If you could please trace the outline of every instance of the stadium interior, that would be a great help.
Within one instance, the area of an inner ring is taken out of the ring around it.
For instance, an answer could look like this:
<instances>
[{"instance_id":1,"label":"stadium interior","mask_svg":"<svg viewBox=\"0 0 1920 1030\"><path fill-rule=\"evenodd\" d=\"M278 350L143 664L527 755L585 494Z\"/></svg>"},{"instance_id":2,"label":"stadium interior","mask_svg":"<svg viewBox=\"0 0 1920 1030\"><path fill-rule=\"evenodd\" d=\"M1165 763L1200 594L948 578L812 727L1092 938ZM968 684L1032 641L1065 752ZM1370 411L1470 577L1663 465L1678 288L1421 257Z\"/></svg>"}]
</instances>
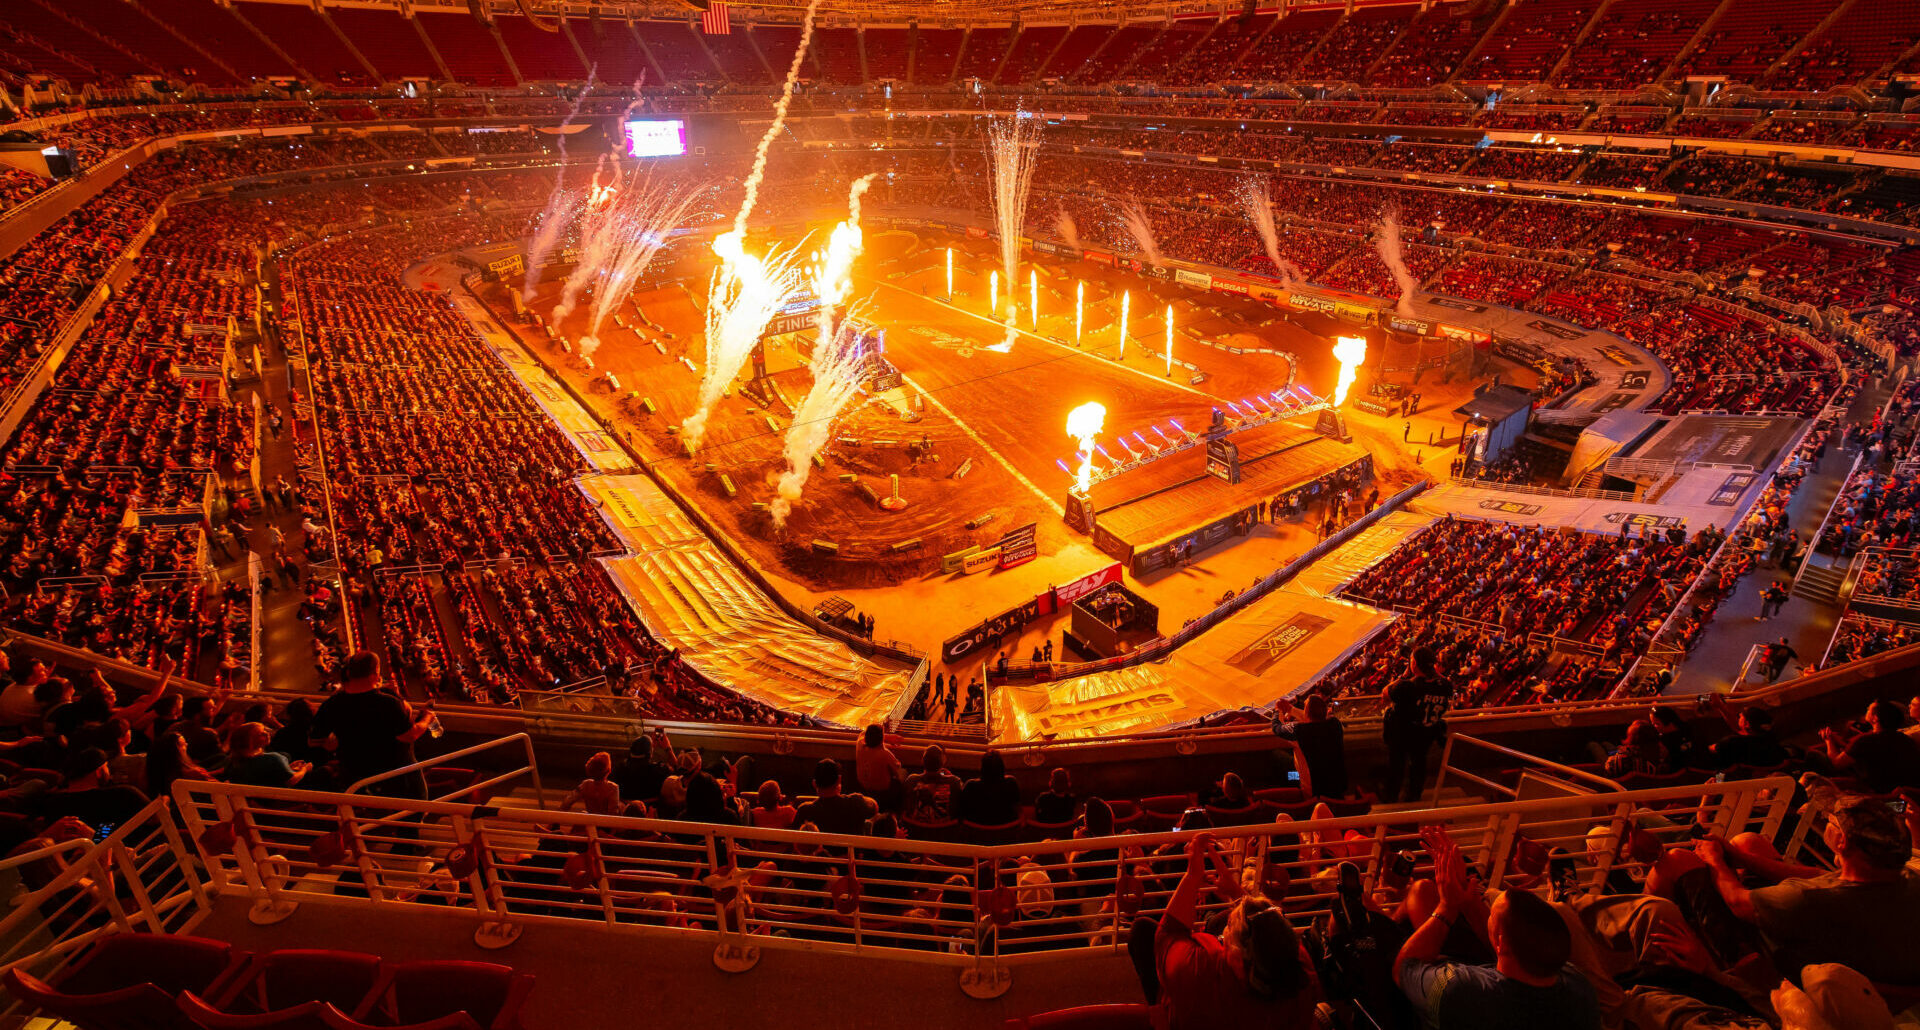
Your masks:
<instances>
[{"instance_id":1,"label":"stadium interior","mask_svg":"<svg viewBox=\"0 0 1920 1030\"><path fill-rule=\"evenodd\" d=\"M1920 0L792 0L9 0L0 6L0 670L0 1026L30 1028L549 1030L650 1025L833 1027L1847 1030L1920 1026Z\"/></svg>"}]
</instances>

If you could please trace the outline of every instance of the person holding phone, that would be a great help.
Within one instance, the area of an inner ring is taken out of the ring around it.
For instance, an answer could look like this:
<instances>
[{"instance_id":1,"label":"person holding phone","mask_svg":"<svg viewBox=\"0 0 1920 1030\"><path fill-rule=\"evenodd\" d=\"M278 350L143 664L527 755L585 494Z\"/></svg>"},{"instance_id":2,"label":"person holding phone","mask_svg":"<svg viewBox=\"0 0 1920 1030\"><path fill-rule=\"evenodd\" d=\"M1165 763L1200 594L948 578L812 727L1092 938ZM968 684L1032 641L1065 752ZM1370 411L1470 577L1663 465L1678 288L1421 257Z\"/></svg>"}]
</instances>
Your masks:
<instances>
[{"instance_id":1,"label":"person holding phone","mask_svg":"<svg viewBox=\"0 0 1920 1030\"><path fill-rule=\"evenodd\" d=\"M429 707L416 711L394 693L380 688L377 656L364 650L348 657L342 665L342 686L316 709L312 730L314 743L333 752L340 765L340 779L345 785L415 764L414 741L429 733L434 714ZM368 793L399 798L425 799L427 792L424 775L419 770L378 782L366 788Z\"/></svg>"},{"instance_id":2,"label":"person holding phone","mask_svg":"<svg viewBox=\"0 0 1920 1030\"><path fill-rule=\"evenodd\" d=\"M1324 694L1314 693L1304 703L1305 721L1297 720L1292 699L1284 698L1278 702L1272 719L1271 730L1293 754L1299 785L1304 797L1343 798L1349 793L1349 781L1344 744L1344 727L1340 719L1330 714L1330 703Z\"/></svg>"}]
</instances>

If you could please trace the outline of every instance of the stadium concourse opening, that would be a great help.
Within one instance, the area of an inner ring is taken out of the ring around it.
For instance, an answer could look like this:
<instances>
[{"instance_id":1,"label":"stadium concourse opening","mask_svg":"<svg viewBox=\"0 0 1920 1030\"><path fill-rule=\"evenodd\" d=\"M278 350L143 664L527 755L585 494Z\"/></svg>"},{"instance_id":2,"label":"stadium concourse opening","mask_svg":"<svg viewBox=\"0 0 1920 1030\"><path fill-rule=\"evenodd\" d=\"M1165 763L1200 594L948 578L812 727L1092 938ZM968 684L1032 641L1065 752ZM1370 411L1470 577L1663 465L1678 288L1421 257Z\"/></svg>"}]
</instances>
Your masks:
<instances>
[{"instance_id":1,"label":"stadium concourse opening","mask_svg":"<svg viewBox=\"0 0 1920 1030\"><path fill-rule=\"evenodd\" d=\"M0 17L0 865L19 881L0 933L7 1025L526 1028L688 1023L1007 1027L1888 1027L1920 1018L1918 641L1920 138L1916 1L1516 0L1200 6L1070 0L815 0L799 5L309 0L16 0Z\"/></svg>"}]
</instances>

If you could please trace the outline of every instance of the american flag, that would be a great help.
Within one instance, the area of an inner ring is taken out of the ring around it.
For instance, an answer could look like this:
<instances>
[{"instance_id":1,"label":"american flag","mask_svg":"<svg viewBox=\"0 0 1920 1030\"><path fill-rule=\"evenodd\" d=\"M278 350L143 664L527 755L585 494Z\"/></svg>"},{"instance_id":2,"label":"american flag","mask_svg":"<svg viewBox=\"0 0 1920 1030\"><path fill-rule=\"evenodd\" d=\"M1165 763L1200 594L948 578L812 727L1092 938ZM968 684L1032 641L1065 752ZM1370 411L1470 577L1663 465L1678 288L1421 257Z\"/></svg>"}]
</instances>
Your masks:
<instances>
[{"instance_id":1,"label":"american flag","mask_svg":"<svg viewBox=\"0 0 1920 1030\"><path fill-rule=\"evenodd\" d=\"M703 33L709 35L723 35L730 34L730 16L727 5L723 0L712 0L701 15L701 25Z\"/></svg>"}]
</instances>

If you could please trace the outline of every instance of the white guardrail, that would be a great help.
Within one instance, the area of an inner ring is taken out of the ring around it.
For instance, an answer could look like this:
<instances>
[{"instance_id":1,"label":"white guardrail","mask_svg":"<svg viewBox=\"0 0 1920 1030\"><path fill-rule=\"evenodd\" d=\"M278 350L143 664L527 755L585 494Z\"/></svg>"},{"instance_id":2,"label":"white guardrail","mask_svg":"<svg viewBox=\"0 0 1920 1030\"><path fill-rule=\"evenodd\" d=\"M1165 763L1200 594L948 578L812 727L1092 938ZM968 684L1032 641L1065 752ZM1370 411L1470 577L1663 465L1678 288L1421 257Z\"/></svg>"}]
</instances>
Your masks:
<instances>
[{"instance_id":1,"label":"white guardrail","mask_svg":"<svg viewBox=\"0 0 1920 1030\"><path fill-rule=\"evenodd\" d=\"M412 907L421 915L469 920L482 947L505 947L527 926L593 925L616 933L711 940L720 967L744 972L769 948L866 954L954 967L967 994L989 998L1007 990L1015 967L1121 950L1133 917L1159 913L1184 868L1186 833L1153 830L1107 838L999 844L993 828L967 828L972 843L837 835L507 807L320 793L182 780L173 795L184 830L168 838L193 840L215 893L251 902L250 917L262 925L286 918L300 905ZM1431 810L1300 821L1255 808L1246 825L1215 828L1234 871L1284 903L1287 914L1301 925L1331 910L1335 864L1352 860L1371 885L1398 851L1427 862L1418 838L1422 825L1443 827L1494 886L1545 887L1534 844L1570 855L1581 881L1597 886L1617 864L1639 869L1616 848L1589 852L1587 833L1607 826L1621 842L1636 828L1683 847L1694 819L1723 835L1752 831L1774 836L1788 816L1794 783L1785 776L1760 780L1566 796ZM945 837L949 828L917 826L916 833Z\"/></svg>"}]
</instances>

